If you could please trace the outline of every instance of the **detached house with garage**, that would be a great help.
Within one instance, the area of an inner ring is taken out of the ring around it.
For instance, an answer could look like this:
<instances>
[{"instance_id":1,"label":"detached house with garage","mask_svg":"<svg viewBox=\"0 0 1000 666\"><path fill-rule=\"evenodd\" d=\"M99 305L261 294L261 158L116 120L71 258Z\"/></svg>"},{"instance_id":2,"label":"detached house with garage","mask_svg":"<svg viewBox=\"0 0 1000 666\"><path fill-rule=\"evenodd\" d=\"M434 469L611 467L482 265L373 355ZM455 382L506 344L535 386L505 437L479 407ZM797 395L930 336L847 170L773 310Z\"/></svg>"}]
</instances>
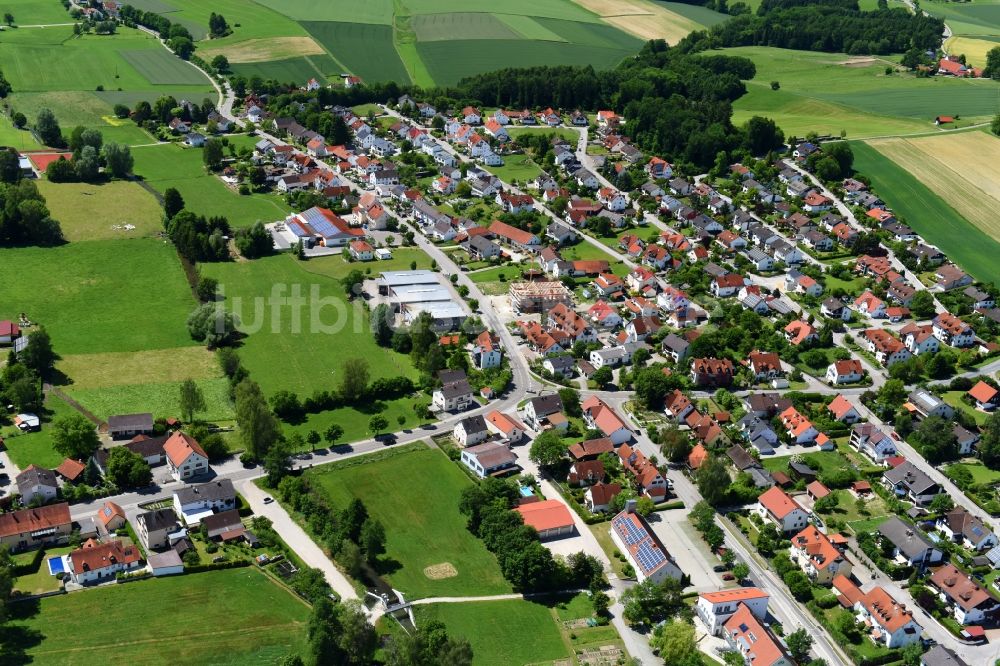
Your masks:
<instances>
[{"instance_id":1,"label":"detached house with garage","mask_svg":"<svg viewBox=\"0 0 1000 666\"><path fill-rule=\"evenodd\" d=\"M957 507L937 519L935 527L952 541L975 551L983 552L998 545L998 540L995 534L989 529L976 517L963 507Z\"/></svg>"},{"instance_id":2,"label":"detached house with garage","mask_svg":"<svg viewBox=\"0 0 1000 666\"><path fill-rule=\"evenodd\" d=\"M921 569L941 562L943 557L941 550L937 549L932 542L925 537L914 527L904 522L896 516L892 516L878 527L879 539L892 545L892 557L908 565Z\"/></svg>"},{"instance_id":3,"label":"detached house with garage","mask_svg":"<svg viewBox=\"0 0 1000 666\"><path fill-rule=\"evenodd\" d=\"M103 544L89 538L79 549L69 553L70 575L73 581L81 585L111 580L120 572L128 572L140 567L142 559L138 546L134 545L125 546L121 541L115 540Z\"/></svg>"},{"instance_id":4,"label":"detached house with garage","mask_svg":"<svg viewBox=\"0 0 1000 666\"><path fill-rule=\"evenodd\" d=\"M776 526L780 532L787 533L804 529L808 524L808 515L798 503L778 487L774 486L760 495L753 510L764 520L770 522Z\"/></svg>"},{"instance_id":5,"label":"detached house with garage","mask_svg":"<svg viewBox=\"0 0 1000 666\"><path fill-rule=\"evenodd\" d=\"M623 420L613 409L597 396L591 396L582 403L583 418L589 427L599 429L607 439L609 439L616 445L632 440L633 433Z\"/></svg>"},{"instance_id":6,"label":"detached house with garage","mask_svg":"<svg viewBox=\"0 0 1000 666\"><path fill-rule=\"evenodd\" d=\"M868 423L860 423L853 426L850 437L850 444L860 452L867 456L875 463L882 464L888 459L897 455L897 450L893 440L875 425Z\"/></svg>"},{"instance_id":7,"label":"detached house with garage","mask_svg":"<svg viewBox=\"0 0 1000 666\"><path fill-rule=\"evenodd\" d=\"M982 411L991 411L995 410L1000 402L1000 391L983 381L980 381L966 393L975 403L976 408Z\"/></svg>"},{"instance_id":8,"label":"detached house with garage","mask_svg":"<svg viewBox=\"0 0 1000 666\"><path fill-rule=\"evenodd\" d=\"M814 583L822 585L830 585L837 575L850 576L851 563L837 546L825 534L821 532L813 525L809 525L791 538L791 545L790 556Z\"/></svg>"},{"instance_id":9,"label":"detached house with garage","mask_svg":"<svg viewBox=\"0 0 1000 666\"><path fill-rule=\"evenodd\" d=\"M950 606L954 617L961 625L979 624L992 617L1000 608L1000 604L990 591L951 564L946 564L936 571L929 580L930 585L939 592L940 598Z\"/></svg>"},{"instance_id":10,"label":"detached house with garage","mask_svg":"<svg viewBox=\"0 0 1000 666\"><path fill-rule=\"evenodd\" d=\"M698 615L702 619L711 635L719 635L725 622L737 612L738 608L742 605L748 608L755 617L760 620L766 620L769 597L769 593L756 587L746 587L708 592L699 594L695 609Z\"/></svg>"},{"instance_id":11,"label":"detached house with garage","mask_svg":"<svg viewBox=\"0 0 1000 666\"><path fill-rule=\"evenodd\" d=\"M907 460L894 468L886 470L883 475L883 482L886 488L894 492L898 497L912 502L918 506L927 506L935 497L942 492L941 486L931 478L911 461Z\"/></svg>"},{"instance_id":12,"label":"detached house with garage","mask_svg":"<svg viewBox=\"0 0 1000 666\"><path fill-rule=\"evenodd\" d=\"M916 642L920 639L923 629L914 619L913 611L897 601L882 587L876 586L864 593L845 575L839 575L833 581L833 589L839 593L841 604L851 609L856 616L856 620L870 629L869 637L875 644L890 649L901 648Z\"/></svg>"}]
</instances>

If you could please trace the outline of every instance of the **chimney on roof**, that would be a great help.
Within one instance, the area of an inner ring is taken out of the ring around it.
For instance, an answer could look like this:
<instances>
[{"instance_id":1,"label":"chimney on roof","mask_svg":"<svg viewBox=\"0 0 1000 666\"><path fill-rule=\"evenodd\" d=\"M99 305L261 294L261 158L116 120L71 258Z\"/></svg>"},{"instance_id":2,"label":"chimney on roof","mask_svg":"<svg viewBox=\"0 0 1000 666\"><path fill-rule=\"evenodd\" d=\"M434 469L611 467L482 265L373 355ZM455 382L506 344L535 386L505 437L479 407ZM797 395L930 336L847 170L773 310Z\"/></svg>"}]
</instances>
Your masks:
<instances>
[{"instance_id":1,"label":"chimney on roof","mask_svg":"<svg viewBox=\"0 0 1000 666\"><path fill-rule=\"evenodd\" d=\"M636 508L637 504L637 499L628 499L625 504L624 510L628 513L635 513Z\"/></svg>"}]
</instances>

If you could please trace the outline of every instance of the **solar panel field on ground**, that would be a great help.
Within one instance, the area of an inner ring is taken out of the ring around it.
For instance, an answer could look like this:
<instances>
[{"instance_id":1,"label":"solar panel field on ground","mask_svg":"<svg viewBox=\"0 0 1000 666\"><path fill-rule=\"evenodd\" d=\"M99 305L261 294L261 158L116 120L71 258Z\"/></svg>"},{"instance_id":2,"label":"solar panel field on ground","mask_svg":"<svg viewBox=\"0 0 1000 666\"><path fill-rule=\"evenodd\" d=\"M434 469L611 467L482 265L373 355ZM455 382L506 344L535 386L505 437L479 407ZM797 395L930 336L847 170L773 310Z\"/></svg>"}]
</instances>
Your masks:
<instances>
[{"instance_id":1,"label":"solar panel field on ground","mask_svg":"<svg viewBox=\"0 0 1000 666\"><path fill-rule=\"evenodd\" d=\"M200 39L199 53L208 59L219 53L225 54L238 74L304 83L309 78L336 80L344 73L354 74L369 82L392 81L428 86L453 84L463 77L504 67L569 64L610 68L638 50L645 39L660 37L675 41L689 32L715 22L723 16L698 7L699 12L652 0L614 0L602 4L587 0L513 0L500 4L477 0L377 0L361 3L339 0L225 0L207 5L197 0L137 0L131 4L161 14L188 27ZM213 11L224 15L234 32L226 38L206 40L208 15Z\"/></svg>"}]
</instances>

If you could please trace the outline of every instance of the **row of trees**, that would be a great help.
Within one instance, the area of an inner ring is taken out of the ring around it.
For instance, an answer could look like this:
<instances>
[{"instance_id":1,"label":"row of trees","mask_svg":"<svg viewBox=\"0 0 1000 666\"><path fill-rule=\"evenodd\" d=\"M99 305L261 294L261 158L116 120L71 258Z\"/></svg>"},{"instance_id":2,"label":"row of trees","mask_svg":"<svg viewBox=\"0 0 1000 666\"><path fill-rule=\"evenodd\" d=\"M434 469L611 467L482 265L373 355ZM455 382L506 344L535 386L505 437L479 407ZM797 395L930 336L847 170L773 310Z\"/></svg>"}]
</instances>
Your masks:
<instances>
[{"instance_id":1,"label":"row of trees","mask_svg":"<svg viewBox=\"0 0 1000 666\"><path fill-rule=\"evenodd\" d=\"M195 45L191 34L187 28L177 23L173 23L163 15L150 11L144 11L127 4L122 6L119 11L120 18L126 26L132 27L141 26L158 32L160 38L166 41L168 47L182 59L188 59L195 52Z\"/></svg>"},{"instance_id":2,"label":"row of trees","mask_svg":"<svg viewBox=\"0 0 1000 666\"><path fill-rule=\"evenodd\" d=\"M52 246L64 242L63 232L58 222L51 217L44 198L33 181L20 178L20 171L9 168L10 163L16 164L17 155L8 150L0 150L0 165L9 165L0 169L4 180L0 184L0 246L31 245Z\"/></svg>"}]
</instances>

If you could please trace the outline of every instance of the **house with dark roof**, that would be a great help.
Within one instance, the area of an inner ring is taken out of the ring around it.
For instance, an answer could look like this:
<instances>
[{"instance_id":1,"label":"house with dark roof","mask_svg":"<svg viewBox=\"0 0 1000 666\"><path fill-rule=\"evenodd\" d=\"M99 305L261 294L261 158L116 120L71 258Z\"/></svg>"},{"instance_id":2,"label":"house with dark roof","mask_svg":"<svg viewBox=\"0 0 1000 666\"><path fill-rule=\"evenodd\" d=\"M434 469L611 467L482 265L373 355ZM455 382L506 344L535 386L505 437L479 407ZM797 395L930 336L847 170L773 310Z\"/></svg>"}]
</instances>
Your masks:
<instances>
[{"instance_id":1,"label":"house with dark roof","mask_svg":"<svg viewBox=\"0 0 1000 666\"><path fill-rule=\"evenodd\" d=\"M492 476L503 476L514 473L520 468L517 464L517 458L505 445L495 442L487 442L464 449L461 454L461 462L480 478L484 478Z\"/></svg>"},{"instance_id":2,"label":"house with dark roof","mask_svg":"<svg viewBox=\"0 0 1000 666\"><path fill-rule=\"evenodd\" d=\"M204 518L202 522L207 538L211 540L218 540L226 542L240 538L242 538L246 530L238 513L236 510L228 510Z\"/></svg>"},{"instance_id":3,"label":"house with dark roof","mask_svg":"<svg viewBox=\"0 0 1000 666\"><path fill-rule=\"evenodd\" d=\"M935 527L955 543L960 543L969 549L981 552L992 548L1000 544L995 534L976 517L963 507L957 507L938 518Z\"/></svg>"},{"instance_id":4,"label":"house with dark roof","mask_svg":"<svg viewBox=\"0 0 1000 666\"><path fill-rule=\"evenodd\" d=\"M178 526L177 516L172 508L162 508L138 514L135 520L136 533L142 544L147 551L156 550L168 547L169 543L169 535L175 532Z\"/></svg>"},{"instance_id":5,"label":"house with dark roof","mask_svg":"<svg viewBox=\"0 0 1000 666\"><path fill-rule=\"evenodd\" d=\"M942 490L939 484L931 479L928 475L911 461L907 460L901 464L884 472L883 477L883 482L886 488L894 492L899 497L912 502L918 506L927 506Z\"/></svg>"},{"instance_id":6,"label":"house with dark roof","mask_svg":"<svg viewBox=\"0 0 1000 666\"><path fill-rule=\"evenodd\" d=\"M490 433L487 427L485 419L481 414L461 419L452 432L456 440L464 447L472 446L481 442L488 438Z\"/></svg>"},{"instance_id":7,"label":"house with dark roof","mask_svg":"<svg viewBox=\"0 0 1000 666\"><path fill-rule=\"evenodd\" d=\"M941 562L943 555L941 551L915 527L894 516L892 516L878 527L879 540L892 544L892 557L920 569Z\"/></svg>"},{"instance_id":8,"label":"house with dark roof","mask_svg":"<svg viewBox=\"0 0 1000 666\"><path fill-rule=\"evenodd\" d=\"M32 464L14 478L15 482L23 504L40 503L44 504L58 497L58 485L55 474L50 470Z\"/></svg>"},{"instance_id":9,"label":"house with dark roof","mask_svg":"<svg viewBox=\"0 0 1000 666\"><path fill-rule=\"evenodd\" d=\"M444 383L441 387L435 389L432 395L432 403L434 407L440 411L447 412L455 412L464 411L473 402L473 393L471 387L466 379L461 379L456 381Z\"/></svg>"},{"instance_id":10,"label":"house with dark roof","mask_svg":"<svg viewBox=\"0 0 1000 666\"><path fill-rule=\"evenodd\" d=\"M525 419L528 425L534 429L539 430L549 424L549 418L556 414L561 414L564 408L562 401L558 394L548 394L539 396L529 399L524 408Z\"/></svg>"},{"instance_id":11,"label":"house with dark roof","mask_svg":"<svg viewBox=\"0 0 1000 666\"><path fill-rule=\"evenodd\" d=\"M178 488L173 494L173 503L175 511L184 521L186 525L198 524L204 516L217 512L236 508L236 493L231 480L224 478L212 482Z\"/></svg>"}]
</instances>

